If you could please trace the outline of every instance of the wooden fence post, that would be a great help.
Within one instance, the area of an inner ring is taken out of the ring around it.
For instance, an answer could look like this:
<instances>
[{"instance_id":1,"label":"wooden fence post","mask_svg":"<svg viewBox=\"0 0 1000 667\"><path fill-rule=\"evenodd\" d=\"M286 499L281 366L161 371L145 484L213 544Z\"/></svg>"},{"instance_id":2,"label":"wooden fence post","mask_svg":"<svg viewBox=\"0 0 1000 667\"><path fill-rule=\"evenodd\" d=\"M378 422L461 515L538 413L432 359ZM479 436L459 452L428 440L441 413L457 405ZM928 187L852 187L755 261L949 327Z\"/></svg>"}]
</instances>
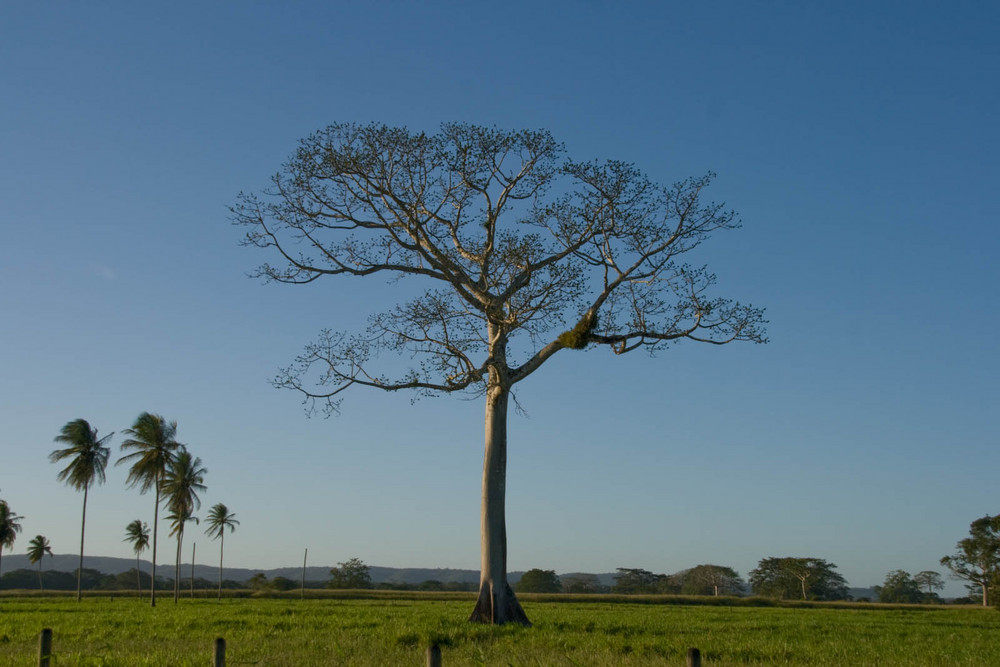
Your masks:
<instances>
[{"instance_id":1,"label":"wooden fence post","mask_svg":"<svg viewBox=\"0 0 1000 667\"><path fill-rule=\"evenodd\" d=\"M427 648L426 655L426 667L441 667L442 661L441 650L436 644Z\"/></svg>"},{"instance_id":2,"label":"wooden fence post","mask_svg":"<svg viewBox=\"0 0 1000 667\"><path fill-rule=\"evenodd\" d=\"M39 639L38 658L37 667L50 667L50 661L52 650L52 629L45 628L41 632Z\"/></svg>"},{"instance_id":3,"label":"wooden fence post","mask_svg":"<svg viewBox=\"0 0 1000 667\"><path fill-rule=\"evenodd\" d=\"M687 652L687 667L701 667L701 655L699 649L695 648L689 648Z\"/></svg>"},{"instance_id":4,"label":"wooden fence post","mask_svg":"<svg viewBox=\"0 0 1000 667\"><path fill-rule=\"evenodd\" d=\"M226 657L226 642L224 638L217 638L214 640L213 663L213 667L225 667Z\"/></svg>"}]
</instances>

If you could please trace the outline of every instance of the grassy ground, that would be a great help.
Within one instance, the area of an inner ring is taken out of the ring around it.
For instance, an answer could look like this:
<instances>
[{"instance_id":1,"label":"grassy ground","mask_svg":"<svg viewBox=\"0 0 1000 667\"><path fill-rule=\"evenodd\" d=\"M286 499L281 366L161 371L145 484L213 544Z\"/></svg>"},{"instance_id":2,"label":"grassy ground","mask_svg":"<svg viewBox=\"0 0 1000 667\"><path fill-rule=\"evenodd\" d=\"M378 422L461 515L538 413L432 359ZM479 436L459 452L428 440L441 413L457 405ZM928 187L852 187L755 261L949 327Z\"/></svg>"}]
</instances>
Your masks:
<instances>
[{"instance_id":1,"label":"grassy ground","mask_svg":"<svg viewBox=\"0 0 1000 667\"><path fill-rule=\"evenodd\" d=\"M464 622L474 602L470 596L436 596L427 599L388 597L357 599L183 599L177 606L167 597L154 608L137 598L91 597L77 604L73 598L0 597L0 665L35 665L38 632L45 627L53 629L55 666L119 667L209 665L214 637L227 640L227 665L285 666L354 665L423 665L426 646L440 644L445 667L464 665L684 665L688 647L700 648L705 665L1000 665L1000 614L993 609L859 606L766 607L675 604L634 603L596 599L555 602L525 595L524 606L535 627L482 627Z\"/></svg>"}]
</instances>

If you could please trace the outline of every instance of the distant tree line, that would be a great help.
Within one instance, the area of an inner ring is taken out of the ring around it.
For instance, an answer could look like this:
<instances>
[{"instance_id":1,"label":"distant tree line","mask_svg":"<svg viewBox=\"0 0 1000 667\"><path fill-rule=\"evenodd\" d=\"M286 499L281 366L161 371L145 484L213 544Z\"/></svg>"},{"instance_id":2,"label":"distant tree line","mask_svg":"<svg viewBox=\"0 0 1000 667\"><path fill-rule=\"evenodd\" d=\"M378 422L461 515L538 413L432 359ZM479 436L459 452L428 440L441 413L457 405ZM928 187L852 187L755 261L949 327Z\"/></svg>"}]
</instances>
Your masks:
<instances>
[{"instance_id":1,"label":"distant tree line","mask_svg":"<svg viewBox=\"0 0 1000 667\"><path fill-rule=\"evenodd\" d=\"M7 572L0 576L0 590L26 589L33 590L72 591L77 589L78 574L76 570L69 572L46 570L41 572L41 587L37 571L23 568ZM137 572L135 568L116 574L107 574L85 567L80 574L79 581L82 591L123 591L136 592ZM193 589L202 590L215 588L218 584L197 576L192 580L186 576L182 582L183 589L187 589L193 585ZM174 591L175 583L173 578L156 577L156 587L157 591ZM149 591L151 578L148 572L138 572L138 577L142 590ZM246 582L223 580L223 589L247 589Z\"/></svg>"}]
</instances>

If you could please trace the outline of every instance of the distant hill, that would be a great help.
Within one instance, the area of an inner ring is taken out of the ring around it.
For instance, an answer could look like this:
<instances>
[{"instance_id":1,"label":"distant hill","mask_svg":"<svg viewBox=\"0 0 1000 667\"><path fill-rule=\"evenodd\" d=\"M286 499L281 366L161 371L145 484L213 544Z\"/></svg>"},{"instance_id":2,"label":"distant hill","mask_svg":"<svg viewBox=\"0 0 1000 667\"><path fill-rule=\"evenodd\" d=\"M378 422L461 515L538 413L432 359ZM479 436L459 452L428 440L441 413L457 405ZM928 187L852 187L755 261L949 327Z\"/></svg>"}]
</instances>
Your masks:
<instances>
[{"instance_id":1,"label":"distant hill","mask_svg":"<svg viewBox=\"0 0 1000 667\"><path fill-rule=\"evenodd\" d=\"M474 583L479 582L480 572L472 569L428 568L397 568L369 566L373 583L418 584L432 579L441 582ZM302 567L288 567L269 569L256 569L223 567L223 578L239 582L245 581L257 573L264 573L269 580L279 576L298 581L302 576ZM84 568L96 570L104 574L114 575L134 569L136 565L135 559L86 555L84 561ZM56 554L43 560L42 569L74 573L79 563L79 554ZM26 555L4 553L2 561L3 573L22 568L34 570L37 566L30 563ZM330 571L333 565L306 567L305 577L307 581L324 581L330 579ZM212 581L218 578L218 567L210 564L195 564L194 575ZM173 577L174 563L162 561L157 567L157 576ZM614 573L596 574L602 584L611 586L614 582ZM511 584L516 584L524 572L509 572L508 579ZM181 565L182 577L191 576L191 566L188 562ZM140 560L140 567L143 572L149 572L151 565L149 560Z\"/></svg>"}]
</instances>

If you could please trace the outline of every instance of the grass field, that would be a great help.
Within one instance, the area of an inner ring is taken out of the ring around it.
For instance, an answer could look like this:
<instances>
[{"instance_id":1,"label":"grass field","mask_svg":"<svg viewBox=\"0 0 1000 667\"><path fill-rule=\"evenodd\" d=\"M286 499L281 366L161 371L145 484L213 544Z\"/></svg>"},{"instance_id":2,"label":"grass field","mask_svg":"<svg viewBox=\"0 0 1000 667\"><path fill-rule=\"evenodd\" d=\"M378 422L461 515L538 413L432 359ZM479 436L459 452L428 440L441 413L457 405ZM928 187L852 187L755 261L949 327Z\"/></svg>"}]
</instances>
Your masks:
<instances>
[{"instance_id":1,"label":"grass field","mask_svg":"<svg viewBox=\"0 0 1000 667\"><path fill-rule=\"evenodd\" d=\"M468 594L350 599L243 598L239 599L184 599L176 606L168 596L151 609L147 600L122 597L87 597L80 603L65 597L0 597L0 666L35 665L38 632L45 627L53 629L55 666L120 667L209 666L215 636L227 640L227 665L289 666L352 665L423 665L428 644L440 644L444 667L463 665L565 666L584 665L684 665L688 647L700 648L705 665L1000 665L1000 613L992 609L931 607L827 606L798 607L661 604L649 598L642 604L596 598L557 602L525 595L523 602L534 628L477 626L464 622L474 603Z\"/></svg>"}]
</instances>

